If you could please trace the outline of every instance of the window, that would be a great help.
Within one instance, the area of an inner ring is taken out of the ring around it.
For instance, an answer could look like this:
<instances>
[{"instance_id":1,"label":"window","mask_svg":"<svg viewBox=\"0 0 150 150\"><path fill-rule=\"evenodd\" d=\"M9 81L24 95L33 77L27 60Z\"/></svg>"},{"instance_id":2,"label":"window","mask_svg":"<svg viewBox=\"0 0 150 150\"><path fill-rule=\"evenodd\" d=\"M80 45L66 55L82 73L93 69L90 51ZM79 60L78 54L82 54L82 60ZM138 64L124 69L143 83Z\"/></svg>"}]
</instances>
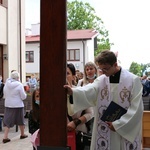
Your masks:
<instances>
[{"instance_id":1,"label":"window","mask_svg":"<svg viewBox=\"0 0 150 150\"><path fill-rule=\"evenodd\" d=\"M80 50L78 49L68 49L67 52L67 61L79 61L80 59Z\"/></svg>"},{"instance_id":2,"label":"window","mask_svg":"<svg viewBox=\"0 0 150 150\"><path fill-rule=\"evenodd\" d=\"M26 51L26 62L34 62L34 52L32 51Z\"/></svg>"}]
</instances>

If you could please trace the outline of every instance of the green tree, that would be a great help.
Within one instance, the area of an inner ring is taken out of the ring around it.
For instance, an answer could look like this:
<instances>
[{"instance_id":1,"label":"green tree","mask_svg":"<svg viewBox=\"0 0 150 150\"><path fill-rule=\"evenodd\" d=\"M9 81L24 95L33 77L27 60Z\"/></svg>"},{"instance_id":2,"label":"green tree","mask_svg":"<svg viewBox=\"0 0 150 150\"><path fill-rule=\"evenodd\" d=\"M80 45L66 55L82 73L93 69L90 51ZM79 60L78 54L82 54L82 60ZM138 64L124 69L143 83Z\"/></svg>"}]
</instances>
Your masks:
<instances>
[{"instance_id":1,"label":"green tree","mask_svg":"<svg viewBox=\"0 0 150 150\"><path fill-rule=\"evenodd\" d=\"M142 66L139 64L135 62L132 62L130 67L129 70L129 71L138 76L142 76Z\"/></svg>"},{"instance_id":2,"label":"green tree","mask_svg":"<svg viewBox=\"0 0 150 150\"><path fill-rule=\"evenodd\" d=\"M95 52L95 56L96 55L103 50L110 49L111 45L113 45L113 44L109 42L109 38L108 37L109 35L107 30L105 29L104 24L101 18L97 16L94 8L89 5L91 4L87 3L82 3L84 2L80 1L74 0L76 1L68 2L67 3L67 28L68 30L85 29L94 29L99 32L100 36L100 38L98 38L98 48Z\"/></svg>"},{"instance_id":3,"label":"green tree","mask_svg":"<svg viewBox=\"0 0 150 150\"><path fill-rule=\"evenodd\" d=\"M132 62L130 67L129 70L131 72L139 76L143 76L143 74L148 75L147 69L150 68L150 63L144 64L139 64L135 62Z\"/></svg>"}]
</instances>

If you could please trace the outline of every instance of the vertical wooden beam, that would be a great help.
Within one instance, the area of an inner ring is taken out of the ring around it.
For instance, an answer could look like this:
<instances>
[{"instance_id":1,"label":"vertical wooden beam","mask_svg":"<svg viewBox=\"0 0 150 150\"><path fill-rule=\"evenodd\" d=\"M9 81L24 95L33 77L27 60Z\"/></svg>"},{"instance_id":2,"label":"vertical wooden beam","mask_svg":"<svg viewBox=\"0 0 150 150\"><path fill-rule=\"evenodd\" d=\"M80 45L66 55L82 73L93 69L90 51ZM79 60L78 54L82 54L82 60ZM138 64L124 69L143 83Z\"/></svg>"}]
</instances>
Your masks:
<instances>
[{"instance_id":1,"label":"vertical wooden beam","mask_svg":"<svg viewBox=\"0 0 150 150\"><path fill-rule=\"evenodd\" d=\"M63 86L65 84L66 80L66 36L66 0L41 0L41 18L40 41L40 93L41 97L40 108L40 147L37 148L42 150L45 149L53 149L53 150L57 147L56 149L68 149L66 145L67 145L66 115L67 105L65 100L66 96Z\"/></svg>"}]
</instances>

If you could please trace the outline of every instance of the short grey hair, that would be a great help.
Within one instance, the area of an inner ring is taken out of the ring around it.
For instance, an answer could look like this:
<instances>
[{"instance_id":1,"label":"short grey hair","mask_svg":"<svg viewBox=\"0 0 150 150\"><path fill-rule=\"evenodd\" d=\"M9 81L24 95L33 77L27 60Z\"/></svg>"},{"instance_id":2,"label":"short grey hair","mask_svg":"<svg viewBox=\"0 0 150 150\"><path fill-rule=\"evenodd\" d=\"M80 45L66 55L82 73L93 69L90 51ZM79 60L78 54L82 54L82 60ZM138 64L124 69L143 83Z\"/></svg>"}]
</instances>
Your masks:
<instances>
[{"instance_id":1,"label":"short grey hair","mask_svg":"<svg viewBox=\"0 0 150 150\"><path fill-rule=\"evenodd\" d=\"M13 71L11 74L11 78L17 80L18 80L20 76L18 72L17 71Z\"/></svg>"}]
</instances>

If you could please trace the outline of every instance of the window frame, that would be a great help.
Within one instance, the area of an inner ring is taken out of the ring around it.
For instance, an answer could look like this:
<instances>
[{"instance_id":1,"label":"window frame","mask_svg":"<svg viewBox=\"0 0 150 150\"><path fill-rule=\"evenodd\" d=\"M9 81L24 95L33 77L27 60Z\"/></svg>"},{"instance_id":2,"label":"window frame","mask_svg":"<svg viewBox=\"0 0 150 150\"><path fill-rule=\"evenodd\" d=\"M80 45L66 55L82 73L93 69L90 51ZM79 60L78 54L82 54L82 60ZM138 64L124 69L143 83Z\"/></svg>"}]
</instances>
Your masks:
<instances>
[{"instance_id":1,"label":"window frame","mask_svg":"<svg viewBox=\"0 0 150 150\"><path fill-rule=\"evenodd\" d=\"M29 61L28 61L26 56L25 59L26 57L26 63L34 63L34 51L33 50L31 51L26 51L26 55L27 57L27 52L29 56ZM30 56L33 55L33 58ZM33 60L32 61L32 59L33 59Z\"/></svg>"},{"instance_id":2,"label":"window frame","mask_svg":"<svg viewBox=\"0 0 150 150\"><path fill-rule=\"evenodd\" d=\"M80 61L80 49L67 49L67 61ZM79 58L76 58L77 53L79 53ZM71 59L72 56L71 55L73 54L73 59ZM72 51L74 52L72 53ZM77 52L78 51L78 52ZM72 54L71 54L72 53Z\"/></svg>"}]
</instances>

